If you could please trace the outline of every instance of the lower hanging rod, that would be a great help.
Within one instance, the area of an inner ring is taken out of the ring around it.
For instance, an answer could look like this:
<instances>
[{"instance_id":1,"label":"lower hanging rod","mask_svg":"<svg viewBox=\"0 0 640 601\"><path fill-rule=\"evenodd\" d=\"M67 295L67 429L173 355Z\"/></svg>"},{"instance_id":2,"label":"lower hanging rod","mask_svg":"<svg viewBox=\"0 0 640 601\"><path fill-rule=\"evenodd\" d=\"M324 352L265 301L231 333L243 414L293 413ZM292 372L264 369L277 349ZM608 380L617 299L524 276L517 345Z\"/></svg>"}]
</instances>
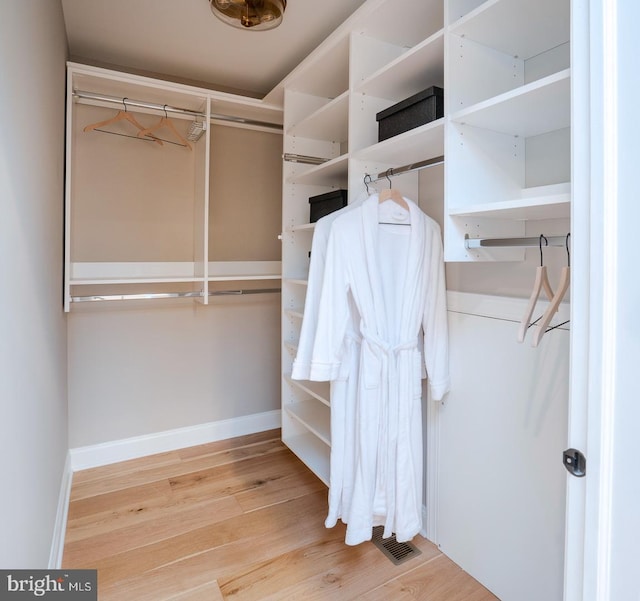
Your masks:
<instances>
[{"instance_id":1,"label":"lower hanging rod","mask_svg":"<svg viewBox=\"0 0 640 601\"><path fill-rule=\"evenodd\" d=\"M496 238L469 238L467 234L465 237L465 247L468 249L484 248L533 247L538 248L540 245L540 237ZM542 247L552 246L565 247L567 243L567 236L545 236L546 242Z\"/></svg>"},{"instance_id":2,"label":"lower hanging rod","mask_svg":"<svg viewBox=\"0 0 640 601\"><path fill-rule=\"evenodd\" d=\"M188 292L143 293L101 295L77 296L71 297L71 302L87 302L110 301L137 300L165 299L180 298L202 298L205 293L197 291L192 291ZM281 288L264 288L260 289L217 290L208 292L208 296L238 296L254 294L281 293Z\"/></svg>"}]
</instances>

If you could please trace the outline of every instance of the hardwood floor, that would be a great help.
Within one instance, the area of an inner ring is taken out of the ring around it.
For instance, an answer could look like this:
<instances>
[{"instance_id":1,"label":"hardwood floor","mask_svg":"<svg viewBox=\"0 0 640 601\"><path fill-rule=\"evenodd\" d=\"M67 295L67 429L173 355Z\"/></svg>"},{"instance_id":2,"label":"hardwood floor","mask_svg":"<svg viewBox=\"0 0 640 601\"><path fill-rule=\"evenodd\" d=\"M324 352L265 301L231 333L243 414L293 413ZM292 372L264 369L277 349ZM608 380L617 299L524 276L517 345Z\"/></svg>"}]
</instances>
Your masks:
<instances>
[{"instance_id":1,"label":"hardwood floor","mask_svg":"<svg viewBox=\"0 0 640 601\"><path fill-rule=\"evenodd\" d=\"M327 488L281 442L276 430L166 453L74 473L63 558L63 568L98 568L99 601L205 601L364 600L493 601L497 599L421 536L412 541L422 553L396 567L372 542L350 547L344 544L345 527L340 523L333 529L324 528Z\"/></svg>"}]
</instances>

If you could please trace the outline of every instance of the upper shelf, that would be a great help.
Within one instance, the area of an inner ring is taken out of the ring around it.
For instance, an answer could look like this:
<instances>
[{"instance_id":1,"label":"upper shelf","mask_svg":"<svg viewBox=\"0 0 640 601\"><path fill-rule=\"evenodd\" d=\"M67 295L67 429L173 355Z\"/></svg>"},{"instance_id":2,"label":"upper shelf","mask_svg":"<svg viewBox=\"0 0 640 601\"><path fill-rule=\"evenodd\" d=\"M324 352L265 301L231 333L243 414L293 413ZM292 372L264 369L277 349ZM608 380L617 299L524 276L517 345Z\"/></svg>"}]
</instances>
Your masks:
<instances>
[{"instance_id":1,"label":"upper shelf","mask_svg":"<svg viewBox=\"0 0 640 601\"><path fill-rule=\"evenodd\" d=\"M444 2L438 0L434 1L418 0L394 0L385 2L370 3L374 8L367 14L360 15L357 26L357 32L399 46L412 47L442 28L444 23Z\"/></svg>"},{"instance_id":2,"label":"upper shelf","mask_svg":"<svg viewBox=\"0 0 640 601\"><path fill-rule=\"evenodd\" d=\"M517 220L532 220L570 218L571 194L571 187L569 183L563 183L537 187L523 190L520 198L491 203L478 204L449 210L449 215L456 217L487 217Z\"/></svg>"},{"instance_id":3,"label":"upper shelf","mask_svg":"<svg viewBox=\"0 0 640 601\"><path fill-rule=\"evenodd\" d=\"M496 0L488 0L450 26L450 32L464 37L512 56L525 60L570 41L570 0Z\"/></svg>"},{"instance_id":4,"label":"upper shelf","mask_svg":"<svg viewBox=\"0 0 640 601\"><path fill-rule=\"evenodd\" d=\"M314 54L313 59L308 59L312 64L301 63L285 80L287 89L316 96L335 98L348 89L349 85L348 67L349 63L349 38L345 36L337 40L334 46L322 47L320 52Z\"/></svg>"},{"instance_id":5,"label":"upper shelf","mask_svg":"<svg viewBox=\"0 0 640 601\"><path fill-rule=\"evenodd\" d=\"M328 140L338 142L346 141L348 136L348 109L349 93L346 91L341 95L324 105L300 122L291 126L286 134L315 139Z\"/></svg>"},{"instance_id":6,"label":"upper shelf","mask_svg":"<svg viewBox=\"0 0 640 601\"><path fill-rule=\"evenodd\" d=\"M348 155L344 154L319 165L314 166L309 169L295 175L288 179L288 183L306 184L324 186L346 186L348 170Z\"/></svg>"},{"instance_id":7,"label":"upper shelf","mask_svg":"<svg viewBox=\"0 0 640 601\"><path fill-rule=\"evenodd\" d=\"M451 115L452 121L513 135L529 137L569 127L571 122L570 95L570 68L559 72L466 108Z\"/></svg>"},{"instance_id":8,"label":"upper shelf","mask_svg":"<svg viewBox=\"0 0 640 601\"><path fill-rule=\"evenodd\" d=\"M443 67L444 61L444 31L440 30L433 35L376 71L355 86L355 91L366 95L388 99L394 102L400 101L434 85L442 87L444 79Z\"/></svg>"},{"instance_id":9,"label":"upper shelf","mask_svg":"<svg viewBox=\"0 0 640 601\"><path fill-rule=\"evenodd\" d=\"M444 119L439 119L355 152L355 159L366 161L367 160L385 163L392 167L397 167L440 156L444 154Z\"/></svg>"}]
</instances>

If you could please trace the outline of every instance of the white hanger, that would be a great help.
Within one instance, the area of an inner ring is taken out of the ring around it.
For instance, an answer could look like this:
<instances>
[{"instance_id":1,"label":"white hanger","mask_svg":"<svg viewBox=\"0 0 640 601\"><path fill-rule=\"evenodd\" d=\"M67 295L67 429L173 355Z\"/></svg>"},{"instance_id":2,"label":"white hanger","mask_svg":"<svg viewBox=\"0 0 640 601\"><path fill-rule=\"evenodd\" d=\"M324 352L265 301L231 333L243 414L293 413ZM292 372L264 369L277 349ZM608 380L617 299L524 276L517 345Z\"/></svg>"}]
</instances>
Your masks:
<instances>
[{"instance_id":1,"label":"white hanger","mask_svg":"<svg viewBox=\"0 0 640 601\"><path fill-rule=\"evenodd\" d=\"M570 263L569 240L570 234L567 234L566 241L567 258L568 256L567 266L562 269L559 287L558 288L542 318L536 326L536 330L533 339L532 347L537 347L544 334L548 331L547 327L554 315L558 310L559 306L565 295L570 283Z\"/></svg>"},{"instance_id":2,"label":"white hanger","mask_svg":"<svg viewBox=\"0 0 640 601\"><path fill-rule=\"evenodd\" d=\"M523 342L525 338L528 329L532 326L531 317L542 289L544 290L548 298L551 302L554 297L554 293L548 280L547 269L543 262L542 241L544 239L547 246L548 242L545 236L541 234L539 238L540 260L540 265L536 270L536 275L532 292L524 315L520 323L517 339L518 342Z\"/></svg>"}]
</instances>

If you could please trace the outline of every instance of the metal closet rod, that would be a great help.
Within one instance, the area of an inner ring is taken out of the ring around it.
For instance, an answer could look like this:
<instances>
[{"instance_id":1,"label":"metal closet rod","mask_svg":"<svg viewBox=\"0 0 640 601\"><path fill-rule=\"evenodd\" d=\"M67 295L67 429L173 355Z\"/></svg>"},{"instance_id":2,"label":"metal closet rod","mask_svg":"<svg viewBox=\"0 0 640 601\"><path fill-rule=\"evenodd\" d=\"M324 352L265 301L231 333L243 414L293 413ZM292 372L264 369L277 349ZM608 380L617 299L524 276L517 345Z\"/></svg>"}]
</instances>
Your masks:
<instances>
[{"instance_id":1,"label":"metal closet rod","mask_svg":"<svg viewBox=\"0 0 640 601\"><path fill-rule=\"evenodd\" d=\"M391 168L386 171L378 173L376 179L371 179L369 183L374 183L380 181L389 177L403 174L409 172L423 169L425 168L443 164L445 159L444 155L416 162L396 168Z\"/></svg>"},{"instance_id":2,"label":"metal closet rod","mask_svg":"<svg viewBox=\"0 0 640 601\"><path fill-rule=\"evenodd\" d=\"M533 247L538 248L540 245L540 236L532 237L500 238L486 238L480 239L470 238L465 234L465 247L468 249L482 248ZM546 242L542 247L552 246L565 247L567 243L567 235L563 236L545 236Z\"/></svg>"},{"instance_id":3,"label":"metal closet rod","mask_svg":"<svg viewBox=\"0 0 640 601\"><path fill-rule=\"evenodd\" d=\"M203 293L198 291L191 291L189 292L144 293L130 294L96 295L71 297L71 302L87 302L110 301L135 300L165 299L176 298L199 298L203 297ZM207 296L237 296L255 294L281 293L281 288L265 288L261 289L246 289L209 291Z\"/></svg>"},{"instance_id":4,"label":"metal closet rod","mask_svg":"<svg viewBox=\"0 0 640 601\"><path fill-rule=\"evenodd\" d=\"M101 102L111 103L126 107L132 107L152 110L163 111L174 114L181 114L196 118L206 119L206 114L201 112L195 111L189 109L162 104L146 102L125 97L118 97L79 90L74 90L73 94L76 98ZM282 126L277 124L239 117L228 115L212 113L211 120L220 120L249 125L253 125L281 130Z\"/></svg>"}]
</instances>

